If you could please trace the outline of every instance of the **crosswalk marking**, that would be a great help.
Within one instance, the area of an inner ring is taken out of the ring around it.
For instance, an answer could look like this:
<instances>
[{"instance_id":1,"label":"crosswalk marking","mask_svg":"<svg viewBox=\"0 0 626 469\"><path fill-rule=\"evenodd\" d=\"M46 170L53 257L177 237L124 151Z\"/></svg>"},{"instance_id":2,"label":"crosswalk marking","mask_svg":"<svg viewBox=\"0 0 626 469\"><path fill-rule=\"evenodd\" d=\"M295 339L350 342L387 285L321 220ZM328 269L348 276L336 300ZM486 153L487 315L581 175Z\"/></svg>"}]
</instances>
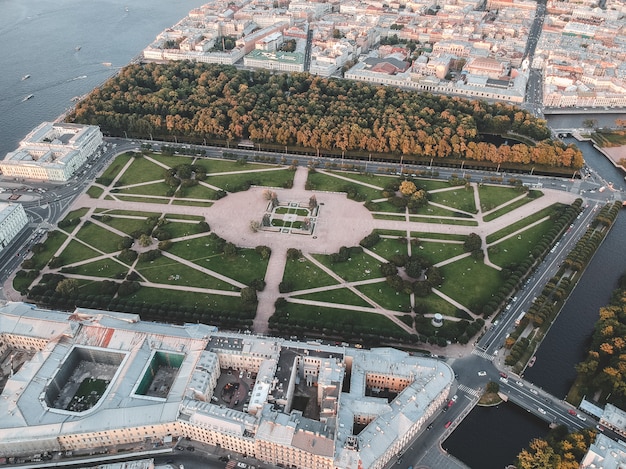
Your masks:
<instances>
[{"instance_id":1,"label":"crosswalk marking","mask_svg":"<svg viewBox=\"0 0 626 469\"><path fill-rule=\"evenodd\" d=\"M479 397L480 395L480 391L469 387L465 385L459 383L458 388L459 390L471 395L475 397Z\"/></svg>"},{"instance_id":2,"label":"crosswalk marking","mask_svg":"<svg viewBox=\"0 0 626 469\"><path fill-rule=\"evenodd\" d=\"M493 361L494 358L493 355L487 354L487 353L477 349L473 349L472 352L472 354L479 356L489 361Z\"/></svg>"}]
</instances>

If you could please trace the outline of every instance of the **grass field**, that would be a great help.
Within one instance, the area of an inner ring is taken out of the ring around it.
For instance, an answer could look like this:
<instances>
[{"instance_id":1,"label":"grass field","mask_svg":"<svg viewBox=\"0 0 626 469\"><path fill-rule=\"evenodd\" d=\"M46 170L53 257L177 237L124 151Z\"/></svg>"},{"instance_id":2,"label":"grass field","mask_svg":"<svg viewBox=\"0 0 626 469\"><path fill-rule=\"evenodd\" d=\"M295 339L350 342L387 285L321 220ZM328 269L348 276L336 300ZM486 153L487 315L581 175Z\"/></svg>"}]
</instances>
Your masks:
<instances>
[{"instance_id":1,"label":"grass field","mask_svg":"<svg viewBox=\"0 0 626 469\"><path fill-rule=\"evenodd\" d=\"M372 306L353 292L346 288L341 289L335 289L301 295L293 296L300 299L307 300L325 302L349 305L368 307Z\"/></svg>"},{"instance_id":2,"label":"grass field","mask_svg":"<svg viewBox=\"0 0 626 469\"><path fill-rule=\"evenodd\" d=\"M62 265L66 265L85 260L89 259L96 256L100 255L98 252L73 239L69 243L63 251L59 257Z\"/></svg>"},{"instance_id":3,"label":"grass field","mask_svg":"<svg viewBox=\"0 0 626 469\"><path fill-rule=\"evenodd\" d=\"M530 197L526 197L521 199L517 200L494 211L483 217L483 220L486 222L491 221L512 211L524 205L533 201L534 199L528 198Z\"/></svg>"},{"instance_id":4,"label":"grass field","mask_svg":"<svg viewBox=\"0 0 626 469\"><path fill-rule=\"evenodd\" d=\"M240 291L235 286L180 263L172 259L162 256L153 261L137 263L137 270L151 282L156 283L181 286L188 286L209 289L229 291Z\"/></svg>"},{"instance_id":5,"label":"grass field","mask_svg":"<svg viewBox=\"0 0 626 469\"><path fill-rule=\"evenodd\" d=\"M486 237L486 242L490 244L529 225L551 215L557 209L563 205L561 204L554 204L540 211L535 213L496 232L491 234Z\"/></svg>"},{"instance_id":6,"label":"grass field","mask_svg":"<svg viewBox=\"0 0 626 469\"><path fill-rule=\"evenodd\" d=\"M330 260L330 256L316 254L313 257L346 281L352 282L369 279L377 278L381 276L379 266L379 262L370 256L364 253L359 253L352 256L345 262L332 264Z\"/></svg>"},{"instance_id":7,"label":"grass field","mask_svg":"<svg viewBox=\"0 0 626 469\"><path fill-rule=\"evenodd\" d=\"M274 187L283 187L288 183L293 181L294 172L288 169L280 169L273 171L258 172L248 173L240 173L225 175L208 176L206 182L212 185L219 187L225 191L230 192L239 188L243 185L249 183L252 185Z\"/></svg>"},{"instance_id":8,"label":"grass field","mask_svg":"<svg viewBox=\"0 0 626 469\"><path fill-rule=\"evenodd\" d=\"M479 194L481 210L484 212L490 211L523 194L523 192L511 187L494 186L482 184L478 188L478 194Z\"/></svg>"},{"instance_id":9,"label":"grass field","mask_svg":"<svg viewBox=\"0 0 626 469\"><path fill-rule=\"evenodd\" d=\"M114 160L107 168L103 173L102 176L103 179L108 179L113 180L120 172L124 167L129 160L134 157L129 153L125 153L118 156Z\"/></svg>"},{"instance_id":10,"label":"grass field","mask_svg":"<svg viewBox=\"0 0 626 469\"><path fill-rule=\"evenodd\" d=\"M163 197L169 197L169 194L175 189L162 182L155 182L150 184L146 184L119 189L114 189L111 193L118 194L124 194L128 195L130 194L143 195Z\"/></svg>"},{"instance_id":11,"label":"grass field","mask_svg":"<svg viewBox=\"0 0 626 469\"><path fill-rule=\"evenodd\" d=\"M406 240L402 240L389 238L383 238L374 246L369 250L388 260L390 260L392 256L397 255L405 256L408 252Z\"/></svg>"},{"instance_id":12,"label":"grass field","mask_svg":"<svg viewBox=\"0 0 626 469\"><path fill-rule=\"evenodd\" d=\"M454 299L471 310L482 307L490 299L493 292L497 291L503 282L498 271L479 262L470 257L467 257L439 268L446 281L439 290ZM478 314L482 313L482 311L472 311Z\"/></svg>"},{"instance_id":13,"label":"grass field","mask_svg":"<svg viewBox=\"0 0 626 469\"><path fill-rule=\"evenodd\" d=\"M360 330L383 335L387 334L398 333L399 329L395 324L385 317L381 315L373 313L366 313L340 309L323 308L307 305L288 303L283 309L289 311L290 319L304 321L311 321L317 324L333 324L336 330L351 330L356 326Z\"/></svg>"},{"instance_id":14,"label":"grass field","mask_svg":"<svg viewBox=\"0 0 626 469\"><path fill-rule=\"evenodd\" d=\"M165 169L146 159L141 157L139 158L134 158L130 166L119 179L117 185L122 186L135 184L152 181L161 180L164 178Z\"/></svg>"},{"instance_id":15,"label":"grass field","mask_svg":"<svg viewBox=\"0 0 626 469\"><path fill-rule=\"evenodd\" d=\"M109 259L103 259L78 266L65 268L61 269L61 273L68 273L80 275L89 276L108 278L120 278L117 276L128 273L128 268L116 261Z\"/></svg>"},{"instance_id":16,"label":"grass field","mask_svg":"<svg viewBox=\"0 0 626 469\"><path fill-rule=\"evenodd\" d=\"M421 241L418 246L413 246L412 250L413 254L422 256L426 258L434 264L436 264L450 258L455 257L464 253L463 244L439 242L427 241Z\"/></svg>"},{"instance_id":17,"label":"grass field","mask_svg":"<svg viewBox=\"0 0 626 469\"><path fill-rule=\"evenodd\" d=\"M547 220L522 232L515 236L493 245L489 247L489 258L493 263L502 267L514 263L519 263L529 257L534 247L551 228L552 224L550 220Z\"/></svg>"},{"instance_id":18,"label":"grass field","mask_svg":"<svg viewBox=\"0 0 626 469\"><path fill-rule=\"evenodd\" d=\"M128 218L124 218L113 216L108 220L104 222L100 216L100 221L108 225L117 230L125 233L129 235L135 231L144 229L148 227L147 222L146 224L147 217L142 219ZM136 214L139 215L140 211Z\"/></svg>"},{"instance_id":19,"label":"grass field","mask_svg":"<svg viewBox=\"0 0 626 469\"><path fill-rule=\"evenodd\" d=\"M221 274L245 284L249 284L252 280L264 278L268 260L263 260L259 254L253 249L239 249L237 255L231 258L225 256L218 247L218 242L212 239L208 236L183 241L175 242L169 251L171 253L207 269L213 270Z\"/></svg>"},{"instance_id":20,"label":"grass field","mask_svg":"<svg viewBox=\"0 0 626 469\"><path fill-rule=\"evenodd\" d=\"M450 190L433 193L430 193L430 201L436 203L458 210L474 214L477 213L473 189L466 189L463 187L457 187Z\"/></svg>"},{"instance_id":21,"label":"grass field","mask_svg":"<svg viewBox=\"0 0 626 469\"><path fill-rule=\"evenodd\" d=\"M42 269L50 260L68 237L65 234L59 231L53 231L48 233L48 236L43 244L44 250L33 255L32 257L36 269Z\"/></svg>"},{"instance_id":22,"label":"grass field","mask_svg":"<svg viewBox=\"0 0 626 469\"><path fill-rule=\"evenodd\" d=\"M443 315L452 317L455 316L456 308L451 304L440 297L433 293L431 293L425 297L415 297L415 309L422 314L432 314L439 313Z\"/></svg>"},{"instance_id":23,"label":"grass field","mask_svg":"<svg viewBox=\"0 0 626 469\"><path fill-rule=\"evenodd\" d=\"M101 187L95 186L90 186L86 193L90 197L96 199L100 197L103 193L104 191Z\"/></svg>"},{"instance_id":24,"label":"grass field","mask_svg":"<svg viewBox=\"0 0 626 469\"><path fill-rule=\"evenodd\" d=\"M372 200L382 198L382 191L361 185L357 182L348 181L329 175L316 172L309 172L307 183L311 186L313 190L335 192L347 192L348 189L353 190L363 195L365 199Z\"/></svg>"},{"instance_id":25,"label":"grass field","mask_svg":"<svg viewBox=\"0 0 626 469\"><path fill-rule=\"evenodd\" d=\"M283 281L287 281L291 283L292 291L296 291L338 284L336 280L307 259L301 260L287 260L285 266L283 277Z\"/></svg>"},{"instance_id":26,"label":"grass field","mask_svg":"<svg viewBox=\"0 0 626 469\"><path fill-rule=\"evenodd\" d=\"M106 253L111 253L120 250L119 244L122 238L116 234L99 226L94 223L85 223L78 232L75 237L95 248Z\"/></svg>"},{"instance_id":27,"label":"grass field","mask_svg":"<svg viewBox=\"0 0 626 469\"><path fill-rule=\"evenodd\" d=\"M226 296L175 290L167 290L149 287L143 287L128 298L141 303L152 304L159 304L168 303L178 305L182 307L197 307L200 313L203 309L208 308L227 312L239 309L241 305L241 299L237 296Z\"/></svg>"},{"instance_id":28,"label":"grass field","mask_svg":"<svg viewBox=\"0 0 626 469\"><path fill-rule=\"evenodd\" d=\"M408 311L410 308L410 299L409 295L402 293L398 293L387 284L383 279L380 283L360 285L356 288L382 307L394 311Z\"/></svg>"},{"instance_id":29,"label":"grass field","mask_svg":"<svg viewBox=\"0 0 626 469\"><path fill-rule=\"evenodd\" d=\"M208 174L228 172L253 171L259 169L279 168L281 166L273 164L249 163L242 164L236 161L230 160L208 159L202 158L196 160L193 164L204 168Z\"/></svg>"}]
</instances>

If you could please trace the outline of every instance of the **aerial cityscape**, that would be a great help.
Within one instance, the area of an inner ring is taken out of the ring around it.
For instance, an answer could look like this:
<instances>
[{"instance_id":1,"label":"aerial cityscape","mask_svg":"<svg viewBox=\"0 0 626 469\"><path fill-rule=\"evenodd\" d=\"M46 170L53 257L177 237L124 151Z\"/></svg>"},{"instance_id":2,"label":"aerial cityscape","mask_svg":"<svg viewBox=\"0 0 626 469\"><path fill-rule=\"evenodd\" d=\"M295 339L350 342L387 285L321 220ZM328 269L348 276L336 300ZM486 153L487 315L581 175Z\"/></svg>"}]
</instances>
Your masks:
<instances>
[{"instance_id":1,"label":"aerial cityscape","mask_svg":"<svg viewBox=\"0 0 626 469\"><path fill-rule=\"evenodd\" d=\"M150 42L146 5L99 4L119 37L136 22L139 30L128 66L98 54L87 39L69 38L63 53L75 66L45 86L37 68L15 68L13 96L0 99L19 127L34 122L0 161L0 435L0 464L7 467L194 468L532 468L619 468L626 464L626 286L623 249L626 160L626 1L576 2L549 1L321 2L245 0L194 5L183 19L158 20L167 26ZM29 6L4 5L4 18L26 29L62 10L30 0ZM67 96L54 105L46 101L51 94ZM75 14L93 16L83 4Z\"/></svg>"}]
</instances>

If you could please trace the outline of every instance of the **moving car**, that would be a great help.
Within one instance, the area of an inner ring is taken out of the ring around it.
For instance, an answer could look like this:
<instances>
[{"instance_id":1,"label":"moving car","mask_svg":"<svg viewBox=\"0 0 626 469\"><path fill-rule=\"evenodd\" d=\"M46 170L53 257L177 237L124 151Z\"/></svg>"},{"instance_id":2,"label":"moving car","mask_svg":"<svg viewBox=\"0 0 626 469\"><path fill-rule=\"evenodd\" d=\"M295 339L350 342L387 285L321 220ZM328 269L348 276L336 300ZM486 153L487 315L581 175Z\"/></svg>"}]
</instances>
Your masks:
<instances>
[{"instance_id":1,"label":"moving car","mask_svg":"<svg viewBox=\"0 0 626 469\"><path fill-rule=\"evenodd\" d=\"M538 408L538 410L540 413L545 415L546 413L546 411L542 408Z\"/></svg>"},{"instance_id":2,"label":"moving car","mask_svg":"<svg viewBox=\"0 0 626 469\"><path fill-rule=\"evenodd\" d=\"M576 415L578 419L582 421L586 421L586 417L585 416L581 414L578 414Z\"/></svg>"},{"instance_id":3,"label":"moving car","mask_svg":"<svg viewBox=\"0 0 626 469\"><path fill-rule=\"evenodd\" d=\"M570 415L575 415L577 414L575 410L571 409L569 409L568 412Z\"/></svg>"}]
</instances>

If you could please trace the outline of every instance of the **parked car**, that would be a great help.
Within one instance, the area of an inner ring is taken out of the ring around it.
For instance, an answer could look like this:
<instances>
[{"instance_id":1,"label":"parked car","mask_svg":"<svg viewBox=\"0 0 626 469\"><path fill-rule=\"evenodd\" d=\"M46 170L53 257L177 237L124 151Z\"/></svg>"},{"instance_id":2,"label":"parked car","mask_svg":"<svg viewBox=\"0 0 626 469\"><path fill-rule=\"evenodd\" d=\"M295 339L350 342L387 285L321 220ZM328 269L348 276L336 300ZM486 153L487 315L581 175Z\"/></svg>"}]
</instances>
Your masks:
<instances>
[{"instance_id":1,"label":"parked car","mask_svg":"<svg viewBox=\"0 0 626 469\"><path fill-rule=\"evenodd\" d=\"M446 429L450 427L452 422L453 421L449 421L444 425L444 429L445 427Z\"/></svg>"},{"instance_id":2,"label":"parked car","mask_svg":"<svg viewBox=\"0 0 626 469\"><path fill-rule=\"evenodd\" d=\"M581 414L578 414L576 415L578 419L582 421L586 421L586 417L585 416Z\"/></svg>"},{"instance_id":3,"label":"parked car","mask_svg":"<svg viewBox=\"0 0 626 469\"><path fill-rule=\"evenodd\" d=\"M478 374L478 376L482 377L486 376L487 372L486 374L486 371L479 371Z\"/></svg>"}]
</instances>

